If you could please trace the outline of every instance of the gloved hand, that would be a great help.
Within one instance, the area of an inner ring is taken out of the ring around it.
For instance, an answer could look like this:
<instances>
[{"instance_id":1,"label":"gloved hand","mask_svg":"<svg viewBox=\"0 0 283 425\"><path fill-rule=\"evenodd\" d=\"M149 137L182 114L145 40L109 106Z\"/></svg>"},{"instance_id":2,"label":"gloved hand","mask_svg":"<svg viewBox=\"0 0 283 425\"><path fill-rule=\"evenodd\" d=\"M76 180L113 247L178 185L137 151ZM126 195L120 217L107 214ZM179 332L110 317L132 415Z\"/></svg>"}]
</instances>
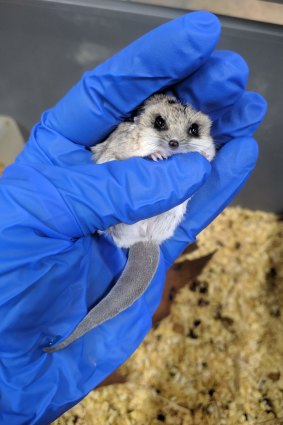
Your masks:
<instances>
[{"instance_id":1,"label":"gloved hand","mask_svg":"<svg viewBox=\"0 0 283 425\"><path fill-rule=\"evenodd\" d=\"M47 424L75 404L133 353L151 327L151 318L161 299L166 270L187 244L195 240L196 235L220 213L247 180L257 160L257 145L251 136L262 119L266 109L265 101L258 94L245 92L248 71L245 63L237 54L226 51L212 53L220 33L219 21L210 13L198 12L181 17L149 33L92 71L85 73L80 82L54 107L42 115L41 122L34 127L27 145L13 165L7 168L0 182L0 275L0 360L0 424ZM88 147L102 140L145 99L155 92L169 88L176 96L209 114L214 121L213 136L222 147L211 166L200 154L179 155L159 163L138 158L94 166ZM41 348L67 336L92 306L106 294L118 278L126 262L126 252L117 248L109 238L97 235L96 230L121 222L130 223L162 212L180 203L195 193L186 217L173 239L164 243L158 271L146 293L130 308L87 334L64 350L47 355Z\"/></svg>"}]
</instances>

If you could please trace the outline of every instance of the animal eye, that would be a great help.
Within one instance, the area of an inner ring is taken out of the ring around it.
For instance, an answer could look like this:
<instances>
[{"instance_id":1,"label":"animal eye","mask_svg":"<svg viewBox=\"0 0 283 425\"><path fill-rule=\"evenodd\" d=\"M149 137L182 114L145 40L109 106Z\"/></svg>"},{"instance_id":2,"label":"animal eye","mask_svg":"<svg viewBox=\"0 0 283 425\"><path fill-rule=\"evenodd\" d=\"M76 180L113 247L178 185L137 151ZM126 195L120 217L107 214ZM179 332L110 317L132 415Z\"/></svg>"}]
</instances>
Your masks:
<instances>
[{"instance_id":1,"label":"animal eye","mask_svg":"<svg viewBox=\"0 0 283 425\"><path fill-rule=\"evenodd\" d=\"M154 128L158 130L164 130L166 127L166 122L161 116L157 116L154 123Z\"/></svg>"},{"instance_id":2,"label":"animal eye","mask_svg":"<svg viewBox=\"0 0 283 425\"><path fill-rule=\"evenodd\" d=\"M198 124L194 123L189 127L189 135L193 136L194 137L198 137L199 135L199 128Z\"/></svg>"}]
</instances>

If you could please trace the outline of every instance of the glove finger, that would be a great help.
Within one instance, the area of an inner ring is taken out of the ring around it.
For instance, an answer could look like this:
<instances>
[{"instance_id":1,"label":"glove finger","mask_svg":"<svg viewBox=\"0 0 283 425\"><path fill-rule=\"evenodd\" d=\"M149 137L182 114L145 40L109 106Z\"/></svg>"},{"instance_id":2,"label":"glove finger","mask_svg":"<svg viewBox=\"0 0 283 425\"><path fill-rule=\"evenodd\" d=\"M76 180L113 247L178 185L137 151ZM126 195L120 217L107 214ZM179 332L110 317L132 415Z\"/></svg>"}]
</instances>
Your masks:
<instances>
[{"instance_id":1,"label":"glove finger","mask_svg":"<svg viewBox=\"0 0 283 425\"><path fill-rule=\"evenodd\" d=\"M223 146L213 162L212 169L210 176L201 189L197 192L189 203L187 213L185 219L178 228L175 233L173 238L163 243L162 250L168 268L181 253L189 243L194 242L197 235L201 231L226 207L243 186L247 180L255 166L258 154L258 149L257 144L254 139L247 137L235 139Z\"/></svg>"},{"instance_id":2,"label":"glove finger","mask_svg":"<svg viewBox=\"0 0 283 425\"><path fill-rule=\"evenodd\" d=\"M236 53L231 51L215 51L209 58L206 63L191 76L174 87L172 91L175 96L185 103L192 104L196 109L208 114L213 121L221 115L223 109L235 103L242 95L246 87L248 76L248 66L242 57Z\"/></svg>"},{"instance_id":3,"label":"glove finger","mask_svg":"<svg viewBox=\"0 0 283 425\"><path fill-rule=\"evenodd\" d=\"M169 265L180 254L187 244L194 241L197 234L213 220L229 203L238 192L245 182L255 165L257 157L257 146L254 140L249 137L256 129L262 120L266 112L267 105L265 99L257 93L244 93L244 94L233 106L228 109L216 123L215 128L213 126L213 136L216 143L220 145L228 141L227 145L223 146L217 155L212 165L212 172L206 183L189 203L187 217L175 234L174 239L165 242L164 247L165 256Z\"/></svg>"},{"instance_id":4,"label":"glove finger","mask_svg":"<svg viewBox=\"0 0 283 425\"><path fill-rule=\"evenodd\" d=\"M217 145L220 146L233 138L246 137L251 137L254 133L265 116L267 108L267 102L260 94L252 92L245 92L237 102L229 108L213 123L212 130L212 135Z\"/></svg>"},{"instance_id":5,"label":"glove finger","mask_svg":"<svg viewBox=\"0 0 283 425\"><path fill-rule=\"evenodd\" d=\"M125 161L113 161L102 164L79 165L71 167L67 170L59 166L38 164L28 165L17 163L6 169L2 184L9 183L9 177L14 184L19 179L20 186L17 190L13 187L17 202L21 201L27 211L32 204L32 218L45 225L40 227L41 233L48 234L52 231L60 232L62 237L78 237L93 233L98 229L103 230L114 224L121 222L130 224L139 220L159 214L179 204L190 197L204 182L208 176L211 168L210 164L204 157L197 153L192 153L173 156L165 161L156 162L134 157ZM25 217L18 216L23 226ZM28 186L29 198L25 193Z\"/></svg>"},{"instance_id":6,"label":"glove finger","mask_svg":"<svg viewBox=\"0 0 283 425\"><path fill-rule=\"evenodd\" d=\"M82 146L77 144L71 143L60 135L55 131L37 124L34 128L29 141L25 148L18 158L17 162L24 162L29 164L41 162L70 167L75 165L93 164L91 158L92 154L89 150ZM265 99L257 93L249 92L244 92L235 104L227 108L213 124L212 129L212 133L214 140L219 147L233 138L239 137L252 136L252 135L262 120L266 112L267 106ZM220 109L218 109L215 113L220 113ZM204 103L206 98L204 92ZM222 99L219 99L219 106ZM188 99L189 103L192 100Z\"/></svg>"},{"instance_id":7,"label":"glove finger","mask_svg":"<svg viewBox=\"0 0 283 425\"><path fill-rule=\"evenodd\" d=\"M206 61L217 43L220 33L220 25L218 19L208 12L193 12L163 25L145 35L93 70L84 74L82 78L65 96L60 102L42 116L42 123L46 126L55 130L69 140L87 146L93 145L106 137L118 123L128 116L140 104L153 93L173 84L183 79L192 73Z\"/></svg>"}]
</instances>

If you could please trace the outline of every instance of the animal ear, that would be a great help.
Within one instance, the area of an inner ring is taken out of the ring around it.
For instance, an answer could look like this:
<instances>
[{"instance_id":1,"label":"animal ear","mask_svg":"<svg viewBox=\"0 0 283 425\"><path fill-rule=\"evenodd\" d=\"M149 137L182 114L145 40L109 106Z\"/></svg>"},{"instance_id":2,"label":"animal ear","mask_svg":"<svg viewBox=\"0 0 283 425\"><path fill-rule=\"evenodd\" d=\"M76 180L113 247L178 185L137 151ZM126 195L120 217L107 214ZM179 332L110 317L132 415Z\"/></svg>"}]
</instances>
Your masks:
<instances>
[{"instance_id":1,"label":"animal ear","mask_svg":"<svg viewBox=\"0 0 283 425\"><path fill-rule=\"evenodd\" d=\"M132 115L124 120L128 122L133 122L137 123L140 116L148 106L150 106L158 104L162 102L167 102L170 104L181 103L173 96L168 96L164 94L155 94L151 96L132 112Z\"/></svg>"},{"instance_id":2,"label":"animal ear","mask_svg":"<svg viewBox=\"0 0 283 425\"><path fill-rule=\"evenodd\" d=\"M156 94L154 95L153 95L146 100L143 105L147 107L153 105L157 104L163 102L161 103L167 102L171 104L175 103L179 103L177 99L173 96L168 96L164 94Z\"/></svg>"},{"instance_id":3,"label":"animal ear","mask_svg":"<svg viewBox=\"0 0 283 425\"><path fill-rule=\"evenodd\" d=\"M143 103L134 110L132 112L131 116L125 119L125 121L135 123L137 123L140 116L143 112L145 107L145 103Z\"/></svg>"}]
</instances>

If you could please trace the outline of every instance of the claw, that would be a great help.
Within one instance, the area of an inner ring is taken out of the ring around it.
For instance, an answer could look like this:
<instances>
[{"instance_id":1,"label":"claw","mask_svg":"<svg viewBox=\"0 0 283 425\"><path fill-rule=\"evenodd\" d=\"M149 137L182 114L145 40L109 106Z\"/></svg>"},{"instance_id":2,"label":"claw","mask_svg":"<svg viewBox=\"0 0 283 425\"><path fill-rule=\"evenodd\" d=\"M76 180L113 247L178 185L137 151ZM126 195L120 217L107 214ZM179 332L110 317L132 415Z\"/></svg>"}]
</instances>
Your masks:
<instances>
[{"instance_id":1,"label":"claw","mask_svg":"<svg viewBox=\"0 0 283 425\"><path fill-rule=\"evenodd\" d=\"M152 153L150 156L151 159L155 161L166 159L167 159L167 155L166 154L159 151Z\"/></svg>"},{"instance_id":2,"label":"claw","mask_svg":"<svg viewBox=\"0 0 283 425\"><path fill-rule=\"evenodd\" d=\"M158 161L157 156L156 158L156 154L151 154L150 156L153 161Z\"/></svg>"}]
</instances>

